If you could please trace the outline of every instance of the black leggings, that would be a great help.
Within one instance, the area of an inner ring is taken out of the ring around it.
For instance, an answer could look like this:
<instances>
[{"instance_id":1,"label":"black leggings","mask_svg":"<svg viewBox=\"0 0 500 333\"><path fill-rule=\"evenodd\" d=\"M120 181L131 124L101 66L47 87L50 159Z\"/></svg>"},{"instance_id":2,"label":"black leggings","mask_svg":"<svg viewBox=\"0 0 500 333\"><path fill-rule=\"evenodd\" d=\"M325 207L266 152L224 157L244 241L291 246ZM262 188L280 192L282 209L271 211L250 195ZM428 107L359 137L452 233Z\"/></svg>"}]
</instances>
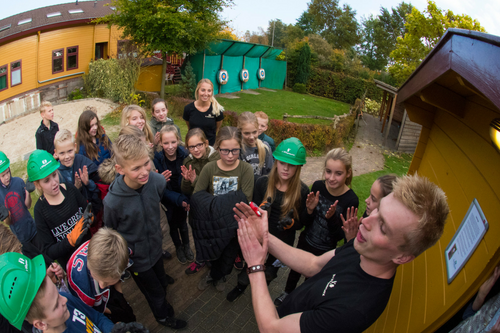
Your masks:
<instances>
[{"instance_id":1,"label":"black leggings","mask_svg":"<svg viewBox=\"0 0 500 333\"><path fill-rule=\"evenodd\" d=\"M166 214L169 226L169 232L173 242L176 247L183 245L189 245L189 233L188 226L186 221L187 217L187 213L183 207L179 207L170 205L167 208Z\"/></svg>"},{"instance_id":2,"label":"black leggings","mask_svg":"<svg viewBox=\"0 0 500 333\"><path fill-rule=\"evenodd\" d=\"M299 237L297 248L311 253L317 256L319 256L329 251L327 250L321 250L314 247L309 244L305 239L306 233L302 232ZM301 274L295 271L291 270L290 271L285 287L285 292L290 293L295 289L299 280L300 280Z\"/></svg>"},{"instance_id":3,"label":"black leggings","mask_svg":"<svg viewBox=\"0 0 500 333\"><path fill-rule=\"evenodd\" d=\"M227 275L231 273L235 260L239 250L239 246L237 237L234 237L222 252L218 259L211 262L212 266L211 268L210 275L214 281L218 281Z\"/></svg>"}]
</instances>

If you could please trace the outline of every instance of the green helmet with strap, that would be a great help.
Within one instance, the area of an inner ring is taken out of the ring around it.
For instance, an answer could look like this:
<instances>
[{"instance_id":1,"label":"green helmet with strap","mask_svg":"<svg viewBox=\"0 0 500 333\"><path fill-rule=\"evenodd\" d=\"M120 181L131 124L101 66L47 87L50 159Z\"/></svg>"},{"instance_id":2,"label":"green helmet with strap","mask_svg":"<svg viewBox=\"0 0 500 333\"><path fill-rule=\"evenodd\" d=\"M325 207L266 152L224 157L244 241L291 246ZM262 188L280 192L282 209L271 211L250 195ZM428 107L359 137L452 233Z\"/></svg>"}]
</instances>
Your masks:
<instances>
[{"instance_id":1,"label":"green helmet with strap","mask_svg":"<svg viewBox=\"0 0 500 333\"><path fill-rule=\"evenodd\" d=\"M10 160L7 158L6 154L1 151L0 152L0 173L4 172L8 167L9 169L10 164Z\"/></svg>"},{"instance_id":2,"label":"green helmet with strap","mask_svg":"<svg viewBox=\"0 0 500 333\"><path fill-rule=\"evenodd\" d=\"M34 181L42 179L48 176L59 168L60 164L51 154L46 151L42 150L35 150L30 156L28 161L27 168L28 177L30 181Z\"/></svg>"},{"instance_id":3,"label":"green helmet with strap","mask_svg":"<svg viewBox=\"0 0 500 333\"><path fill-rule=\"evenodd\" d=\"M44 258L40 255L32 259L32 260L20 253L11 252L0 255L0 313L15 327L20 330L27 313L37 293L40 286L46 275L46 270Z\"/></svg>"},{"instance_id":4,"label":"green helmet with strap","mask_svg":"<svg viewBox=\"0 0 500 333\"><path fill-rule=\"evenodd\" d=\"M282 162L294 165L302 165L306 164L306 149L298 138L293 137L282 141L278 146L273 154L274 158Z\"/></svg>"}]
</instances>

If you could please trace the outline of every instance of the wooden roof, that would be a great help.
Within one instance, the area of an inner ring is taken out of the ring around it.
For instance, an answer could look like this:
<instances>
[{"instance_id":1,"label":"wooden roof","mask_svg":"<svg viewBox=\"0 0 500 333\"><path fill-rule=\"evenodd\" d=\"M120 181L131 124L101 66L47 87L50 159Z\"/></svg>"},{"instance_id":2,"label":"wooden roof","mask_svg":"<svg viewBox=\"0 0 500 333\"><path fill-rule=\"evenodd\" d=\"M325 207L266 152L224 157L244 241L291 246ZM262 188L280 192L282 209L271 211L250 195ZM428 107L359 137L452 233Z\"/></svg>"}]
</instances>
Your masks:
<instances>
[{"instance_id":1,"label":"wooden roof","mask_svg":"<svg viewBox=\"0 0 500 333\"><path fill-rule=\"evenodd\" d=\"M396 94L398 89L397 88L390 85L381 81L374 79L374 81L377 87L382 89L383 90L388 92L389 93L394 94L392 95Z\"/></svg>"},{"instance_id":2,"label":"wooden roof","mask_svg":"<svg viewBox=\"0 0 500 333\"><path fill-rule=\"evenodd\" d=\"M460 115L465 104L463 100L475 95L480 96L485 102L500 109L500 37L480 32L453 28L447 30L436 46L402 86L398 90L398 103L409 103L428 110L424 105L430 105Z\"/></svg>"},{"instance_id":3,"label":"wooden roof","mask_svg":"<svg viewBox=\"0 0 500 333\"><path fill-rule=\"evenodd\" d=\"M0 44L6 43L14 39L20 38L30 34L35 33L39 30L44 30L67 25L78 24L89 22L93 19L104 16L113 12L112 8L105 5L110 3L110 0L103 0L101 1L81 1L62 4L44 7L28 11L8 17L0 21Z\"/></svg>"}]
</instances>

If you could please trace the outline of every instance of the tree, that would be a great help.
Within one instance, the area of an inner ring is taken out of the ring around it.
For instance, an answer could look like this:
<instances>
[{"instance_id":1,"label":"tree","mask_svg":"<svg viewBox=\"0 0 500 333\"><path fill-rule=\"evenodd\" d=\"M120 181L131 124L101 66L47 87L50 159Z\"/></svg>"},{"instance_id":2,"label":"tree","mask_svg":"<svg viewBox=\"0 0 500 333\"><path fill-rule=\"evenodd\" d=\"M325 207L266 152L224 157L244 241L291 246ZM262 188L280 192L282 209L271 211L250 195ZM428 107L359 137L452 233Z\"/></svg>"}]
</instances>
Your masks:
<instances>
[{"instance_id":1,"label":"tree","mask_svg":"<svg viewBox=\"0 0 500 333\"><path fill-rule=\"evenodd\" d=\"M411 14L407 15L407 21L405 25L407 32L404 36L397 39L396 48L390 55L394 63L388 70L401 85L411 74L431 51L448 28L460 28L484 32L485 30L478 21L467 15L455 15L452 11L438 9L434 1L429 1L426 10L422 13L413 7Z\"/></svg>"},{"instance_id":2,"label":"tree","mask_svg":"<svg viewBox=\"0 0 500 333\"><path fill-rule=\"evenodd\" d=\"M217 34L217 38L223 39L227 39L231 40L240 41L242 40L236 33L234 29L226 26L226 27Z\"/></svg>"},{"instance_id":3,"label":"tree","mask_svg":"<svg viewBox=\"0 0 500 333\"><path fill-rule=\"evenodd\" d=\"M304 35L316 34L319 32L317 27L314 22L314 16L308 11L310 10L305 10L297 20L296 26L300 28L304 33Z\"/></svg>"},{"instance_id":4,"label":"tree","mask_svg":"<svg viewBox=\"0 0 500 333\"><path fill-rule=\"evenodd\" d=\"M194 94L196 89L197 84L195 75L192 67L190 62L189 60L186 64L185 71L185 75L181 75L181 92L188 98L194 98Z\"/></svg>"},{"instance_id":5,"label":"tree","mask_svg":"<svg viewBox=\"0 0 500 333\"><path fill-rule=\"evenodd\" d=\"M350 48L359 43L360 39L358 32L359 26L355 16L357 12L345 3L341 9L337 0L313 0L309 5L308 12L314 17L314 26L318 27L319 34L331 44L333 48L344 49Z\"/></svg>"},{"instance_id":6,"label":"tree","mask_svg":"<svg viewBox=\"0 0 500 333\"><path fill-rule=\"evenodd\" d=\"M319 66L322 67L326 65L330 67L332 59L331 58L333 54L333 49L329 43L324 39L320 36L315 34L308 35L308 40L311 50L317 54L318 58Z\"/></svg>"},{"instance_id":7,"label":"tree","mask_svg":"<svg viewBox=\"0 0 500 333\"><path fill-rule=\"evenodd\" d=\"M387 65L388 55L381 54L382 47L379 45L385 41L377 38L383 35L381 24L379 19L370 15L369 19L363 18L362 21L362 34L361 42L358 49L362 63L371 70L382 70Z\"/></svg>"},{"instance_id":8,"label":"tree","mask_svg":"<svg viewBox=\"0 0 500 333\"><path fill-rule=\"evenodd\" d=\"M273 45L274 47L283 48L285 47L285 44L287 25L283 23L280 19L275 19L277 20L273 20L269 21L269 24L266 33L269 43L270 41L269 45ZM274 35L274 42L273 39L273 33Z\"/></svg>"},{"instance_id":9,"label":"tree","mask_svg":"<svg viewBox=\"0 0 500 333\"><path fill-rule=\"evenodd\" d=\"M299 83L306 84L309 76L311 64L311 50L309 44L305 41L298 51L298 55L296 65L296 70L295 83Z\"/></svg>"},{"instance_id":10,"label":"tree","mask_svg":"<svg viewBox=\"0 0 500 333\"><path fill-rule=\"evenodd\" d=\"M249 43L253 43L265 45L269 45L270 44L266 33L262 27L258 27L259 31L250 33L248 29L245 33L244 40Z\"/></svg>"},{"instance_id":11,"label":"tree","mask_svg":"<svg viewBox=\"0 0 500 333\"><path fill-rule=\"evenodd\" d=\"M110 25L115 25L122 29L124 38L128 39L135 44L146 54L151 54L155 51L161 51L163 62L162 74L166 72L166 54L172 54L193 53L206 47L209 42L215 39L226 23L221 21L218 14L226 7L231 4L232 0L112 0L111 5L117 8L113 13L97 20L97 22L106 22ZM164 77L162 76L161 90L160 95L164 98Z\"/></svg>"}]
</instances>

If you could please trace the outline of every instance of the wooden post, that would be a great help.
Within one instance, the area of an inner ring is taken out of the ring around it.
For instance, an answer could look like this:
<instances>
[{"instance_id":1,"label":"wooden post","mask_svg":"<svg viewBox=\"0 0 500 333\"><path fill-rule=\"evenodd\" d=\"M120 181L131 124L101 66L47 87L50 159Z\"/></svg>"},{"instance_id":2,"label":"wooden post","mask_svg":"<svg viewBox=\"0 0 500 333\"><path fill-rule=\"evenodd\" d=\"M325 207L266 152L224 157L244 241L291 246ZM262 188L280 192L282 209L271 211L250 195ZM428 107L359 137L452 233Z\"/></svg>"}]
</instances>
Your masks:
<instances>
[{"instance_id":1,"label":"wooden post","mask_svg":"<svg viewBox=\"0 0 500 333\"><path fill-rule=\"evenodd\" d=\"M387 129L384 140L384 147L386 144L386 142L389 134L392 121L395 108L395 107L397 100L397 95L396 93L392 102L392 105L389 120L388 124Z\"/></svg>"},{"instance_id":2,"label":"wooden post","mask_svg":"<svg viewBox=\"0 0 500 333\"><path fill-rule=\"evenodd\" d=\"M387 97L387 93L388 92L384 91L383 97L380 108L379 113L379 122L382 118L384 108L385 110L385 105Z\"/></svg>"},{"instance_id":3,"label":"wooden post","mask_svg":"<svg viewBox=\"0 0 500 333\"><path fill-rule=\"evenodd\" d=\"M383 118L382 122L383 121L381 132L382 133L384 132L384 128L386 123L387 118L389 114L389 110L392 105L393 99L394 98L390 95L389 95L384 114Z\"/></svg>"}]
</instances>

